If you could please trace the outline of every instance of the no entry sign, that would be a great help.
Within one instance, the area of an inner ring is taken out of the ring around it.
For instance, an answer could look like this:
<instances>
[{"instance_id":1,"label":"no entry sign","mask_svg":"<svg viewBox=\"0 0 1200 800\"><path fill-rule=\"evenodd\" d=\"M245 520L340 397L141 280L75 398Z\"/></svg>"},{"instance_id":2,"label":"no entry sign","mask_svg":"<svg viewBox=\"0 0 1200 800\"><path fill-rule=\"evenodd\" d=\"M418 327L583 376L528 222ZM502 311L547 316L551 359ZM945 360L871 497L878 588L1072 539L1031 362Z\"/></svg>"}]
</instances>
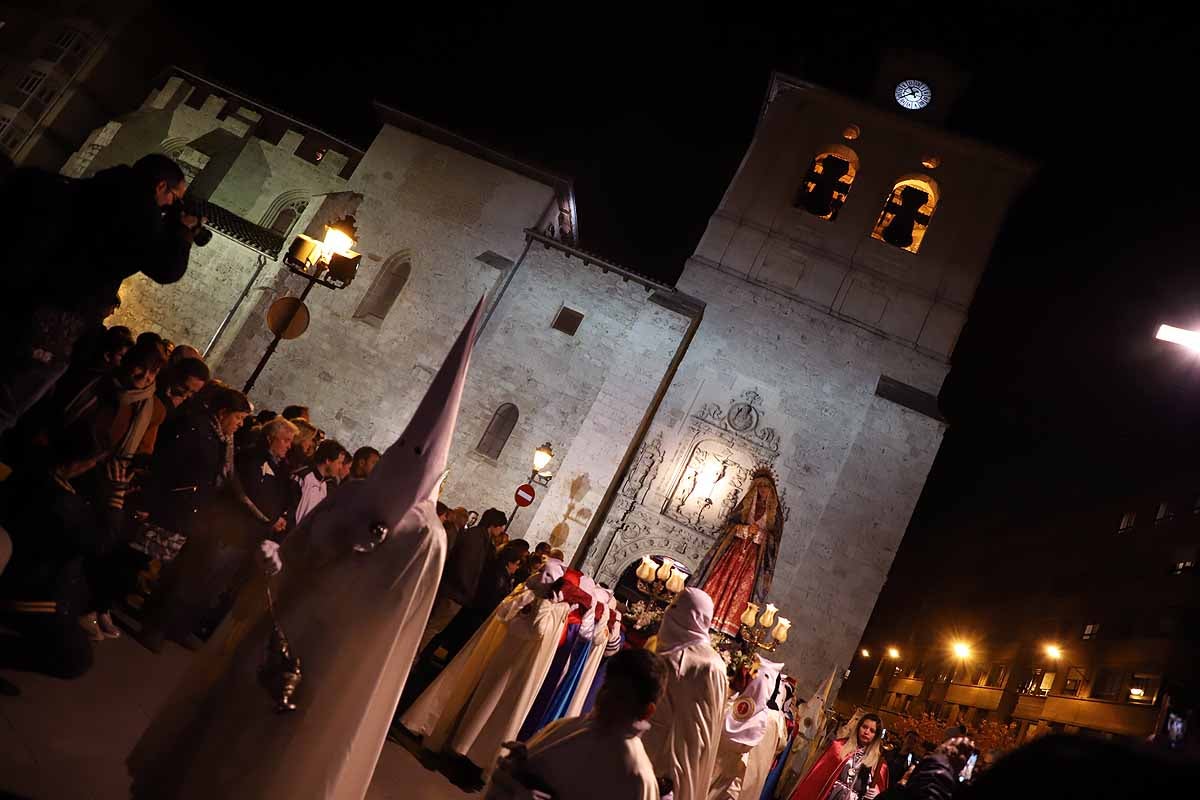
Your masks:
<instances>
[{"instance_id":1,"label":"no entry sign","mask_svg":"<svg viewBox=\"0 0 1200 800\"><path fill-rule=\"evenodd\" d=\"M522 507L527 507L532 504L535 498L535 491L532 485L528 484L523 484L516 489L514 499L517 506Z\"/></svg>"}]
</instances>

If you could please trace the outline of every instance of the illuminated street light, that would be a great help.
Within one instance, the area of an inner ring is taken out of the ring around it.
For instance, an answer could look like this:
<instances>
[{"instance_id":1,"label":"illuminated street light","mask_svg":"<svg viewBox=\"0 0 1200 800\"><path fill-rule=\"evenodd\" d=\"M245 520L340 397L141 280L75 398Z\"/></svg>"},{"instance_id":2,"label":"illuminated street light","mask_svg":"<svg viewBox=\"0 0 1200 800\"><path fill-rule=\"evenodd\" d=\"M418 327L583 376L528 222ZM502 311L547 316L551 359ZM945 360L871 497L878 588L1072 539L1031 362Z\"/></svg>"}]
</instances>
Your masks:
<instances>
[{"instance_id":1,"label":"illuminated street light","mask_svg":"<svg viewBox=\"0 0 1200 800\"><path fill-rule=\"evenodd\" d=\"M1062 656L1062 651L1059 646L1051 644L1046 646L1045 651L1048 657L1054 660L1059 660Z\"/></svg>"},{"instance_id":2,"label":"illuminated street light","mask_svg":"<svg viewBox=\"0 0 1200 800\"><path fill-rule=\"evenodd\" d=\"M870 651L865 648L861 650L861 656L864 658L870 658Z\"/></svg>"},{"instance_id":3,"label":"illuminated street light","mask_svg":"<svg viewBox=\"0 0 1200 800\"><path fill-rule=\"evenodd\" d=\"M1178 344L1194 351L1200 352L1200 331L1195 331L1173 327L1169 325L1163 324L1158 329L1156 335L1157 339Z\"/></svg>"},{"instance_id":4,"label":"illuminated street light","mask_svg":"<svg viewBox=\"0 0 1200 800\"><path fill-rule=\"evenodd\" d=\"M894 647L889 647L887 650L887 654L889 658L896 659L900 659L900 653L898 649Z\"/></svg>"},{"instance_id":5,"label":"illuminated street light","mask_svg":"<svg viewBox=\"0 0 1200 800\"><path fill-rule=\"evenodd\" d=\"M958 641L952 644L952 650L955 656L961 660L965 660L970 657L971 653L970 646L964 642Z\"/></svg>"}]
</instances>

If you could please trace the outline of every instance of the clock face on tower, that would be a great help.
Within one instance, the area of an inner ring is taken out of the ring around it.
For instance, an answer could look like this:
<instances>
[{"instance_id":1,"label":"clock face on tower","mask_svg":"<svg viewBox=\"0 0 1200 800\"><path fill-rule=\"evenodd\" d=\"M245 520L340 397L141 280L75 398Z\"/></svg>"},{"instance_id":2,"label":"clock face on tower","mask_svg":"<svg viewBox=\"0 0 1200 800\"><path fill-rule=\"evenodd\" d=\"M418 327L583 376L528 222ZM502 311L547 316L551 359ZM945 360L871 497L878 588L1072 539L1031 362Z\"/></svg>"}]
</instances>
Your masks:
<instances>
[{"instance_id":1,"label":"clock face on tower","mask_svg":"<svg viewBox=\"0 0 1200 800\"><path fill-rule=\"evenodd\" d=\"M895 99L900 106L912 110L918 110L927 106L932 98L932 91L926 83L918 80L911 79L900 82L897 86L895 92Z\"/></svg>"}]
</instances>

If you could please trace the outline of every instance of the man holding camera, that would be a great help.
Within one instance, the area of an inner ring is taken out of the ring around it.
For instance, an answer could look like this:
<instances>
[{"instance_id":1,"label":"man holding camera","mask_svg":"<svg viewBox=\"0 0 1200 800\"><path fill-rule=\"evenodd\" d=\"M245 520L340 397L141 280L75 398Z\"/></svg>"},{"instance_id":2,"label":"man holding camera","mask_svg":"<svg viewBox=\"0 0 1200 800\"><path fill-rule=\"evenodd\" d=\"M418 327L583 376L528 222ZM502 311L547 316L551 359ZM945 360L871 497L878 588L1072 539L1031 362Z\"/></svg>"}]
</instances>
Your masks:
<instances>
[{"instance_id":1,"label":"man holding camera","mask_svg":"<svg viewBox=\"0 0 1200 800\"><path fill-rule=\"evenodd\" d=\"M24 413L51 389L67 368L74 343L86 329L99 325L120 303L118 292L124 279L141 272L162 285L177 282L185 274L193 242L203 245L211 234L202 228L203 220L187 212L182 202L188 184L182 171L169 157L151 153L130 166L115 166L85 180L74 180L32 169L15 170L0 185L0 219L6 220L6 247L0 256L0 434L13 427Z\"/></svg>"}]
</instances>

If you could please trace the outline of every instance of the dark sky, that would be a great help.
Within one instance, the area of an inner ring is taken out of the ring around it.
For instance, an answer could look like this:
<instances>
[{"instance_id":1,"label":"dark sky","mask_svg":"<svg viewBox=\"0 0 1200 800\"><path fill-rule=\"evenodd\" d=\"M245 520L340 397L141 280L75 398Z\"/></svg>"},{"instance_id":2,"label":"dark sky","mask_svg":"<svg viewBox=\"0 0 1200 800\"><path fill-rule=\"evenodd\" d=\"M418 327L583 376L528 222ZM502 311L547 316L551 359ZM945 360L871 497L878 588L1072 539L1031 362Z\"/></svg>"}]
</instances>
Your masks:
<instances>
[{"instance_id":1,"label":"dark sky","mask_svg":"<svg viewBox=\"0 0 1200 800\"><path fill-rule=\"evenodd\" d=\"M1196 96L1196 22L1148 4L895 4L838 3L817 15L813 4L680 6L588 4L478 10L448 2L431 11L370 14L358 3L339 21L335 7L282 20L276 3L264 11L220 1L171 5L169 13L190 36L199 54L179 57L216 80L365 147L376 126L368 102L374 98L576 179L583 245L635 269L671 281L678 275L746 149L772 68L851 94L867 93L882 49L897 45L940 53L973 74L967 94L951 115L948 127L1028 155L1041 165L1039 178L1011 215L976 301L941 402L954 423L909 537L936 536L944 509L973 503L978 513L1034 487L1073 481L1110 491L1149 453L1165 465L1190 458L1197 426L1200 374L1194 361L1151 340L1156 322L1200 323L1200 275L1195 268L1200 189L1192 111Z\"/></svg>"}]
</instances>

